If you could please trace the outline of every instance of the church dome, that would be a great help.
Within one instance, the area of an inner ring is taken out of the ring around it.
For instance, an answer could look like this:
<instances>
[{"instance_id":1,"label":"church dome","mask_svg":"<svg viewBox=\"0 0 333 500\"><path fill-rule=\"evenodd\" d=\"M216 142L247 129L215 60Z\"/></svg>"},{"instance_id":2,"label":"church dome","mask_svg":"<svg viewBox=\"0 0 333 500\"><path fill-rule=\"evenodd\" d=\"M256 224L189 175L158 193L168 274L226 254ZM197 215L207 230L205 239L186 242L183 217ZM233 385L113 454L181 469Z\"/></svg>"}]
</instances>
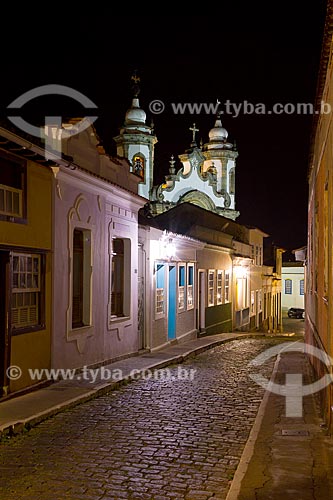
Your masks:
<instances>
[{"instance_id":1,"label":"church dome","mask_svg":"<svg viewBox=\"0 0 333 500\"><path fill-rule=\"evenodd\" d=\"M140 108L139 103L139 99L137 98L133 98L132 102L132 106L127 112L125 118L125 124L130 124L134 123L145 124L146 120L146 114L144 110Z\"/></svg>"},{"instance_id":2,"label":"church dome","mask_svg":"<svg viewBox=\"0 0 333 500\"><path fill-rule=\"evenodd\" d=\"M228 133L226 129L222 127L222 123L220 117L217 117L214 127L210 130L209 135L209 141L212 142L224 142L226 141L228 137Z\"/></svg>"}]
</instances>

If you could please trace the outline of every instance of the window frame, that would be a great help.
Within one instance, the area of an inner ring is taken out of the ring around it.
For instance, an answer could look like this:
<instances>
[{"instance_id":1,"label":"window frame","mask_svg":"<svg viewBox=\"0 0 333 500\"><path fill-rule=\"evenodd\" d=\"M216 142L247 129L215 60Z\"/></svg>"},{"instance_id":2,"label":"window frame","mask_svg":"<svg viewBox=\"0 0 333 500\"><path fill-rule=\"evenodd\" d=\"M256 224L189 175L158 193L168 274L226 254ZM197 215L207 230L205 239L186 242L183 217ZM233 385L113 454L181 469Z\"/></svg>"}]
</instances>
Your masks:
<instances>
[{"instance_id":1,"label":"window frame","mask_svg":"<svg viewBox=\"0 0 333 500\"><path fill-rule=\"evenodd\" d=\"M216 287L215 269L209 269L207 275L207 303L208 307L213 307L215 304L215 285ZM210 299L210 294L212 298L212 302ZM210 275L212 275L212 278L210 278Z\"/></svg>"},{"instance_id":2,"label":"window frame","mask_svg":"<svg viewBox=\"0 0 333 500\"><path fill-rule=\"evenodd\" d=\"M111 322L120 321L131 318L131 260L132 242L130 238L116 235L111 237L111 246L110 279L110 289L109 304L110 318ZM114 250L114 240L121 240L123 243L123 273L122 280L123 282L122 287L123 291L122 304L122 315L112 314L112 290L114 278L113 276Z\"/></svg>"},{"instance_id":3,"label":"window frame","mask_svg":"<svg viewBox=\"0 0 333 500\"><path fill-rule=\"evenodd\" d=\"M292 295L293 293L293 284L292 282L293 280L289 278L286 278L285 281L284 287L284 291L285 295ZM287 283L288 285L288 291L287 288ZM290 286L290 292L289 289L289 284Z\"/></svg>"},{"instance_id":4,"label":"window frame","mask_svg":"<svg viewBox=\"0 0 333 500\"><path fill-rule=\"evenodd\" d=\"M133 155L132 160L132 173L142 180L139 182L145 182L146 159L142 153L138 152ZM140 173L135 167L135 160L137 157L140 161L141 166Z\"/></svg>"},{"instance_id":5,"label":"window frame","mask_svg":"<svg viewBox=\"0 0 333 500\"><path fill-rule=\"evenodd\" d=\"M187 277L186 270L186 264L184 263L178 263L177 270L177 308L178 312L181 312L186 310L187 301L186 286L186 281ZM179 275L181 275L181 270L183 270L182 277ZM181 283L181 279L182 278L182 283L184 284L179 284ZM182 297L182 304L181 301L181 295Z\"/></svg>"},{"instance_id":6,"label":"window frame","mask_svg":"<svg viewBox=\"0 0 333 500\"><path fill-rule=\"evenodd\" d=\"M224 274L224 304L229 303L231 302L230 297L230 271L225 271Z\"/></svg>"},{"instance_id":7,"label":"window frame","mask_svg":"<svg viewBox=\"0 0 333 500\"><path fill-rule=\"evenodd\" d=\"M255 290L251 290L250 305L250 315L253 316L256 314L255 303Z\"/></svg>"},{"instance_id":8,"label":"window frame","mask_svg":"<svg viewBox=\"0 0 333 500\"><path fill-rule=\"evenodd\" d=\"M11 263L10 264L11 273L10 280L10 314L11 332L13 336L36 331L45 330L46 326L45 315L45 292L46 264L46 253L36 249L31 250L18 248L14 253L13 250L10 254ZM37 307L38 318L36 323L28 325L18 326L13 326L13 309L14 299L13 295L20 293L38 293L36 302L38 302ZM39 263L38 282L38 287L23 288L21 287L14 287L13 283L14 277L14 257L25 257L38 258Z\"/></svg>"},{"instance_id":9,"label":"window frame","mask_svg":"<svg viewBox=\"0 0 333 500\"><path fill-rule=\"evenodd\" d=\"M187 272L186 283L187 287L186 292L186 296L187 310L189 310L194 309L195 305L194 301L195 299L195 292L194 294L195 286L195 267L194 263L188 263L187 266ZM188 282L190 281L190 269L192 269L192 283ZM190 294L192 299L190 302Z\"/></svg>"},{"instance_id":10,"label":"window frame","mask_svg":"<svg viewBox=\"0 0 333 500\"><path fill-rule=\"evenodd\" d=\"M166 288L166 266L165 262L155 262L154 271L155 280L154 287L154 308L155 320L160 319L165 317L166 305L166 296L165 292ZM163 269L163 283L158 283L158 277L159 279L158 273L162 267ZM163 308L162 311L157 311L158 302L160 302ZM158 297L162 295L163 300L158 301ZM157 284L163 284L163 287L158 287ZM164 293L157 294L162 291Z\"/></svg>"},{"instance_id":11,"label":"window frame","mask_svg":"<svg viewBox=\"0 0 333 500\"><path fill-rule=\"evenodd\" d=\"M258 311L259 313L262 312L263 308L262 307L262 289L259 289L258 292Z\"/></svg>"},{"instance_id":12,"label":"window frame","mask_svg":"<svg viewBox=\"0 0 333 500\"><path fill-rule=\"evenodd\" d=\"M80 225L73 226L72 237L71 281L70 283L71 291L71 308L70 331L74 332L78 330L90 328L92 325L92 270L93 252L92 243L92 232L91 228L84 227ZM81 231L83 235L83 259L82 266L83 282L82 286L83 294L82 319L82 325L74 326L73 323L73 309L74 289L73 291L74 283L74 237L75 231ZM88 235L89 242L88 244L86 239Z\"/></svg>"},{"instance_id":13,"label":"window frame","mask_svg":"<svg viewBox=\"0 0 333 500\"><path fill-rule=\"evenodd\" d=\"M304 288L305 284L304 279L300 279L300 296L304 296L305 292L305 286Z\"/></svg>"},{"instance_id":14,"label":"window frame","mask_svg":"<svg viewBox=\"0 0 333 500\"><path fill-rule=\"evenodd\" d=\"M16 188L10 185L4 184L0 181L0 185L4 190L12 192L15 191L21 194L19 198L19 203L21 207L21 214L17 215L18 214L0 213L0 221L6 221L8 222L26 224L27 222L27 160L17 157L0 148L0 158L5 161L15 163L20 170L20 175L21 177L20 182L21 186L20 188Z\"/></svg>"},{"instance_id":15,"label":"window frame","mask_svg":"<svg viewBox=\"0 0 333 500\"><path fill-rule=\"evenodd\" d=\"M216 301L217 305L222 305L224 302L223 283L223 277L224 271L220 269L218 269L216 275ZM219 276L221 276L220 280L219 277ZM219 291L220 289L220 293L219 295ZM220 298L219 296L220 294Z\"/></svg>"}]
</instances>

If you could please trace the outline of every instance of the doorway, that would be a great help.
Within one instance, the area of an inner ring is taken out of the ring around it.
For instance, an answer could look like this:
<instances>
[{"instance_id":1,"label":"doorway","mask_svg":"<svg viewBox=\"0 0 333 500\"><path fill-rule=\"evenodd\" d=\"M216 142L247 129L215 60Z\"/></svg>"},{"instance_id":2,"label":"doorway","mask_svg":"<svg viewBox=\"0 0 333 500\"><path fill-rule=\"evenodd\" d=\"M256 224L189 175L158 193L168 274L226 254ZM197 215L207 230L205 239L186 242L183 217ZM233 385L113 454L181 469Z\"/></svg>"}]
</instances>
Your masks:
<instances>
[{"instance_id":1,"label":"doorway","mask_svg":"<svg viewBox=\"0 0 333 500\"><path fill-rule=\"evenodd\" d=\"M168 269L168 328L168 340L176 339L176 279L176 265L170 265Z\"/></svg>"},{"instance_id":2,"label":"doorway","mask_svg":"<svg viewBox=\"0 0 333 500\"><path fill-rule=\"evenodd\" d=\"M205 330L205 319L206 297L205 275L205 271L199 269L198 274L198 328L200 332L206 331Z\"/></svg>"}]
</instances>

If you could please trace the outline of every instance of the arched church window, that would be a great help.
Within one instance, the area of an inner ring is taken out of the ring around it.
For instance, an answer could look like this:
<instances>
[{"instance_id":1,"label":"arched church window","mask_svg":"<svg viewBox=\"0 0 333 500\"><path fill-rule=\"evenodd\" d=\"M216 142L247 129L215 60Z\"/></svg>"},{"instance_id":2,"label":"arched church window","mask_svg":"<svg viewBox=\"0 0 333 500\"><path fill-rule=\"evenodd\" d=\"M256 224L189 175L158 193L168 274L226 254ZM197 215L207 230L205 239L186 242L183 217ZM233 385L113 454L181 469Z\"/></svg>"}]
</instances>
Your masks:
<instances>
[{"instance_id":1,"label":"arched church window","mask_svg":"<svg viewBox=\"0 0 333 500\"><path fill-rule=\"evenodd\" d=\"M133 172L137 175L143 179L144 179L145 160L144 159L141 155L135 155L133 158L133 163L132 161L133 167Z\"/></svg>"},{"instance_id":2,"label":"arched church window","mask_svg":"<svg viewBox=\"0 0 333 500\"><path fill-rule=\"evenodd\" d=\"M235 169L233 168L231 168L229 172L229 193L233 195L235 194Z\"/></svg>"}]
</instances>

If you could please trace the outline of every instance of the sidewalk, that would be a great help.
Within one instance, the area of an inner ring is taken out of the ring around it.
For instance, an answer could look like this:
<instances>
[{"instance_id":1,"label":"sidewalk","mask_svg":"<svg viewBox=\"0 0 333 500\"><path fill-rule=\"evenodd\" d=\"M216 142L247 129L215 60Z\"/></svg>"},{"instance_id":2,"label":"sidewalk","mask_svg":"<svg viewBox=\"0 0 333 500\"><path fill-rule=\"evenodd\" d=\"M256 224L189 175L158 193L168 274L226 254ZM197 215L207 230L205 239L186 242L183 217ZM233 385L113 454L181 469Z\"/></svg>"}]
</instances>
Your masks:
<instances>
[{"instance_id":1,"label":"sidewalk","mask_svg":"<svg viewBox=\"0 0 333 500\"><path fill-rule=\"evenodd\" d=\"M227 341L246 337L263 336L259 333L222 333L172 345L153 352L131 357L105 365L104 370L117 371L123 375L115 381L98 378L93 382L89 380L63 380L41 389L0 402L0 435L17 434L35 425L49 417L65 409L94 398L118 387L129 379L133 371L143 372L147 370L160 369L175 363L181 363L189 357L199 354L207 349L215 347Z\"/></svg>"},{"instance_id":2,"label":"sidewalk","mask_svg":"<svg viewBox=\"0 0 333 500\"><path fill-rule=\"evenodd\" d=\"M257 416L228 493L227 500L286 500L290 499L315 500L326 500L333 499L333 439L326 436L320 415L318 393L303 397L302 406L302 417L286 417L286 397L267 391L260 406ZM286 383L286 374L303 374L303 379L302 383L304 387L313 382L312 370L306 354L299 352L282 353L280 360L276 361L272 378L275 383L282 385Z\"/></svg>"}]
</instances>

